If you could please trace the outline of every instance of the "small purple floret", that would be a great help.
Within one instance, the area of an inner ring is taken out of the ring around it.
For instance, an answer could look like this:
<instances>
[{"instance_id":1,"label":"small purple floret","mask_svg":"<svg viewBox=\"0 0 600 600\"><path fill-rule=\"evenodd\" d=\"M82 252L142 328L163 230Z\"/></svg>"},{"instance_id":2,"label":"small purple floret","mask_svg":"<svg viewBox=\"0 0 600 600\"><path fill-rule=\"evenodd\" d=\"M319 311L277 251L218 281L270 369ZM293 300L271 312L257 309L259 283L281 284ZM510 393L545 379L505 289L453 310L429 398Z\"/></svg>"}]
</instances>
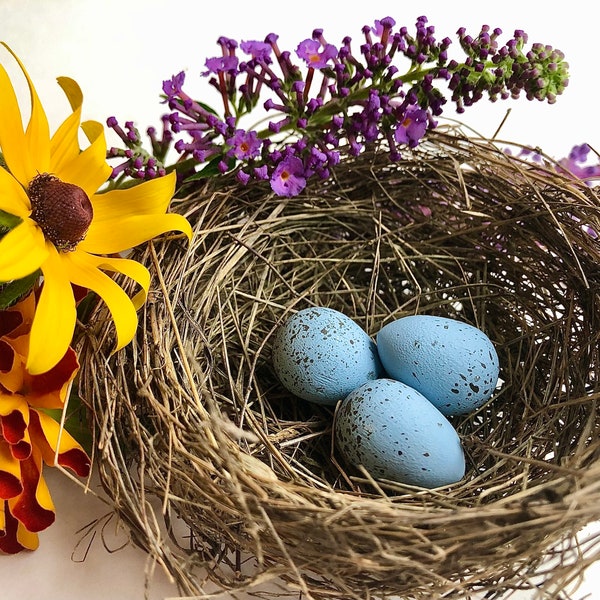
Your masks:
<instances>
[{"instance_id":1,"label":"small purple floret","mask_svg":"<svg viewBox=\"0 0 600 600\"><path fill-rule=\"evenodd\" d=\"M295 156L288 156L281 161L275 169L271 177L271 188L278 196L290 197L298 195L306 186L306 182L303 163L300 159Z\"/></svg>"}]
</instances>

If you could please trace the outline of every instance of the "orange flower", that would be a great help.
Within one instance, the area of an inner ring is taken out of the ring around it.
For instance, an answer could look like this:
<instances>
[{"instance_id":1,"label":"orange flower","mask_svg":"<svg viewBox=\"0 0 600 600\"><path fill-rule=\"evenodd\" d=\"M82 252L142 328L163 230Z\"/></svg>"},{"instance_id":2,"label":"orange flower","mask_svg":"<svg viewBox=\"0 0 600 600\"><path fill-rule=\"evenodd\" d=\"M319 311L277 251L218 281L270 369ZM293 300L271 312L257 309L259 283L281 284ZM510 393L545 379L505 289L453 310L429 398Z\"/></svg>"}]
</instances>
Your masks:
<instances>
[{"instance_id":1,"label":"orange flower","mask_svg":"<svg viewBox=\"0 0 600 600\"><path fill-rule=\"evenodd\" d=\"M31 375L26 369L30 330L36 303L35 295L32 293L13 307L0 311L0 552L15 553L25 549L35 549L38 545L38 533L53 523L55 516L54 506L48 488L42 475L43 465L53 466L57 464L69 468L83 478L89 474L90 460L80 444L47 413L47 409L62 409L79 366L75 352L70 348L54 368L41 375Z\"/></svg>"}]
</instances>

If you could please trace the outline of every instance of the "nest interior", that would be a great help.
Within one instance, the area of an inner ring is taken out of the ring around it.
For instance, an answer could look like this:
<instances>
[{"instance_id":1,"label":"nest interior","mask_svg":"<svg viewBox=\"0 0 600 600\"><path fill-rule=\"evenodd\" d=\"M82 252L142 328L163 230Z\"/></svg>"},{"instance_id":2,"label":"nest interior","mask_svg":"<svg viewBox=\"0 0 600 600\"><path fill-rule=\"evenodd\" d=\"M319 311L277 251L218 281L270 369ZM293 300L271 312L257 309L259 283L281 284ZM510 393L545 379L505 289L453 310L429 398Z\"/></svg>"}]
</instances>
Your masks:
<instances>
[{"instance_id":1,"label":"nest interior","mask_svg":"<svg viewBox=\"0 0 600 600\"><path fill-rule=\"evenodd\" d=\"M178 238L156 242L135 253L153 272L152 295L140 314L139 334L130 346L112 355L114 336L106 311L100 304L82 336L80 394L90 407L96 437L94 462L110 502L138 544L171 574L183 594L205 597L208 589L251 589L256 596L303 598L466 597L477 591L491 599L526 587L557 598L597 555L597 539L579 540L577 532L600 517L600 422L597 416L600 321L600 203L595 189L557 171L550 162L532 164L509 155L490 142L440 130L393 166L383 152L373 151L343 162L328 182L309 186L300 198L279 198L263 185L241 186L225 178L194 187L173 205L195 225L192 245ZM384 324L407 314L434 314L460 319L483 329L498 348L501 384L490 401L474 414L453 418L467 457L467 475L458 484L430 491L370 478L369 473L344 463L331 439L334 410L291 397L274 376L270 353L273 331L295 311L310 306L327 306L345 312L373 336Z\"/></svg>"}]
</instances>

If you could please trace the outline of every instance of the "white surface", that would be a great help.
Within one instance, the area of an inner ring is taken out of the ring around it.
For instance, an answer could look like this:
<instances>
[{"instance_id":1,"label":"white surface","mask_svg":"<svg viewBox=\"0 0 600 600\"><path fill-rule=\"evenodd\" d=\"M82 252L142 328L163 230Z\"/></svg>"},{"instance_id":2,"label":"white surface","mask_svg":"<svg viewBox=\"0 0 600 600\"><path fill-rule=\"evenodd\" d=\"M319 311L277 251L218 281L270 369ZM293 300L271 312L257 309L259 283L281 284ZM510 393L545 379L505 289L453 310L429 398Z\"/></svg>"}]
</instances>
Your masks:
<instances>
[{"instance_id":1,"label":"white surface","mask_svg":"<svg viewBox=\"0 0 600 600\"><path fill-rule=\"evenodd\" d=\"M459 26L464 26L475 36L483 23L502 28L507 39L517 27L529 33L529 41L548 43L563 50L571 66L571 84L554 106L523 100L492 103L483 101L467 110L460 120L486 136L492 135L508 110L512 109L500 137L520 143L536 145L557 158L567 154L572 145L584 142L599 147L600 122L593 112L597 104L597 80L591 76L597 71L594 33L584 10L550 10L544 5L511 0L488 3L454 2L431 0L425 5L394 0L353 3L313 0L285 4L273 3L271 12L266 12L264 3L241 0L218 2L199 0L44 0L0 0L0 38L8 43L25 63L55 128L67 114L67 105L54 79L63 74L78 80L84 92L84 118L102 121L114 114L120 122L134 118L142 131L149 125L158 125L164 107L159 104L162 80L185 68L192 92L217 106L217 94L198 76L206 58L219 54L216 40L221 34L236 39L260 39L271 32L280 34L280 46L291 50L315 28L322 27L328 41L336 45L345 34L359 41L361 26L390 15L401 25L412 27L416 18L425 13L439 38L454 35ZM81 556L79 529L105 513L107 507L57 472L47 476L57 508L57 522L40 536L41 546L38 551L0 559L0 600L107 600L143 600L146 557L133 547L109 554L96 538L83 562L75 562L70 555ZM599 598L600 569L593 566L575 598ZM175 596L177 592L162 573L155 574L149 594L152 600ZM450 104L443 115L455 117ZM1 52L0 59L6 64L6 53Z\"/></svg>"}]
</instances>

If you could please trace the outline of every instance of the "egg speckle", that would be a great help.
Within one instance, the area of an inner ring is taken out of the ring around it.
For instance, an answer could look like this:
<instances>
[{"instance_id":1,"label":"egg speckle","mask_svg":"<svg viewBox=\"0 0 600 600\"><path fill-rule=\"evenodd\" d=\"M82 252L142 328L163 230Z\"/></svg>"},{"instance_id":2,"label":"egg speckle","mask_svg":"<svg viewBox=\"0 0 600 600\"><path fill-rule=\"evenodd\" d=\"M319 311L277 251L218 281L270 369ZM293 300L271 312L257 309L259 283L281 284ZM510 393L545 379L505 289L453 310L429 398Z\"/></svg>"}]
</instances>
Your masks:
<instances>
[{"instance_id":1,"label":"egg speckle","mask_svg":"<svg viewBox=\"0 0 600 600\"><path fill-rule=\"evenodd\" d=\"M414 315L401 318L384 326L377 335L377 346L382 365L389 376L418 390L445 415L459 415L474 411L490 399L497 385L499 374L499 359L493 344L483 331L467 323L443 317L424 315Z\"/></svg>"},{"instance_id":2,"label":"egg speckle","mask_svg":"<svg viewBox=\"0 0 600 600\"><path fill-rule=\"evenodd\" d=\"M361 465L375 478L382 478L428 488L440 487L457 482L465 475L464 455L458 434L446 417L418 391L396 380L383 378L365 384L354 390L342 401L336 415L334 433L337 448L346 461L356 466Z\"/></svg>"},{"instance_id":3,"label":"egg speckle","mask_svg":"<svg viewBox=\"0 0 600 600\"><path fill-rule=\"evenodd\" d=\"M272 349L273 367L283 386L289 391L300 398L319 404L334 405L354 389L366 382L380 377L383 372L375 344L366 332L355 322L343 313L333 309L322 307L303 309L292 316L275 332Z\"/></svg>"}]
</instances>

